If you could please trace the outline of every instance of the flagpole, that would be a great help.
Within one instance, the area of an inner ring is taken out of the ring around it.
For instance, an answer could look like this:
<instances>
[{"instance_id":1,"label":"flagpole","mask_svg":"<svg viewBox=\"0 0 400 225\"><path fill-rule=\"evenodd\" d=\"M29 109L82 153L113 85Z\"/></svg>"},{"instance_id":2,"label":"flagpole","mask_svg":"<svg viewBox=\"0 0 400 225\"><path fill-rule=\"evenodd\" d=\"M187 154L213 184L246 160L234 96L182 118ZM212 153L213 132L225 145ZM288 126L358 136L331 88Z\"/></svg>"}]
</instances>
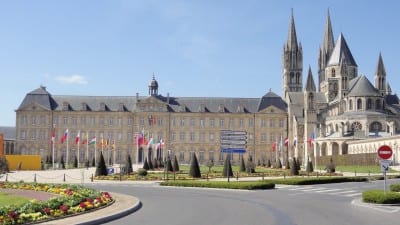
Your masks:
<instances>
[{"instance_id":1,"label":"flagpole","mask_svg":"<svg viewBox=\"0 0 400 225\"><path fill-rule=\"evenodd\" d=\"M88 162L89 160L89 150L88 146L89 144L88 133L86 133L86 146L87 144L86 153L86 158Z\"/></svg>"},{"instance_id":2,"label":"flagpole","mask_svg":"<svg viewBox=\"0 0 400 225\"><path fill-rule=\"evenodd\" d=\"M55 168L55 158L54 160L55 156L54 158L55 154L55 124L53 124L52 137L52 161L53 171Z\"/></svg>"},{"instance_id":3,"label":"flagpole","mask_svg":"<svg viewBox=\"0 0 400 225\"><path fill-rule=\"evenodd\" d=\"M94 150L94 154L95 168L97 165L97 138L96 141L94 144L95 148Z\"/></svg>"},{"instance_id":4,"label":"flagpole","mask_svg":"<svg viewBox=\"0 0 400 225\"><path fill-rule=\"evenodd\" d=\"M77 165L78 163L77 167L79 168L80 158L80 131L78 131L78 141L77 145L78 143L77 150Z\"/></svg>"},{"instance_id":5,"label":"flagpole","mask_svg":"<svg viewBox=\"0 0 400 225\"><path fill-rule=\"evenodd\" d=\"M68 149L69 143L69 139L68 128L67 131L67 140L66 155L66 164L68 168L68 163L69 159L68 161L69 155L69 147Z\"/></svg>"}]
</instances>

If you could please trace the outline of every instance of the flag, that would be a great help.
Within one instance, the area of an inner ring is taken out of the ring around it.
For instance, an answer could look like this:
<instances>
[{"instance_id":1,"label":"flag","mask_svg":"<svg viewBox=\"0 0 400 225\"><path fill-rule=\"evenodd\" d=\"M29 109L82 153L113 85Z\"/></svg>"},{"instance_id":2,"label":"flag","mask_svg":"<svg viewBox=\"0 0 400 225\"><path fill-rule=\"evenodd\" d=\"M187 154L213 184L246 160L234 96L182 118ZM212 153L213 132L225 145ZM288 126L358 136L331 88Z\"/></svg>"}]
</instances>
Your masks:
<instances>
[{"instance_id":1,"label":"flag","mask_svg":"<svg viewBox=\"0 0 400 225\"><path fill-rule=\"evenodd\" d=\"M152 147L150 146L153 145L153 135L151 134L149 134L149 139L147 143L147 148L148 148Z\"/></svg>"},{"instance_id":2,"label":"flag","mask_svg":"<svg viewBox=\"0 0 400 225\"><path fill-rule=\"evenodd\" d=\"M311 148L314 143L315 139L315 134L316 133L312 132L310 137L308 141L309 143L309 145Z\"/></svg>"},{"instance_id":3,"label":"flag","mask_svg":"<svg viewBox=\"0 0 400 225\"><path fill-rule=\"evenodd\" d=\"M293 144L296 148L297 142L297 136L296 134L293 141Z\"/></svg>"},{"instance_id":4,"label":"flag","mask_svg":"<svg viewBox=\"0 0 400 225\"><path fill-rule=\"evenodd\" d=\"M94 137L90 139L89 144L89 145L96 144L96 137Z\"/></svg>"},{"instance_id":5,"label":"flag","mask_svg":"<svg viewBox=\"0 0 400 225\"><path fill-rule=\"evenodd\" d=\"M281 134L279 144L279 149L277 150L281 151L283 146L283 138Z\"/></svg>"},{"instance_id":6,"label":"flag","mask_svg":"<svg viewBox=\"0 0 400 225\"><path fill-rule=\"evenodd\" d=\"M86 140L85 138L82 142L82 144L88 144L88 140L89 142L88 138L89 139L88 137L88 133L86 133Z\"/></svg>"},{"instance_id":7,"label":"flag","mask_svg":"<svg viewBox=\"0 0 400 225\"><path fill-rule=\"evenodd\" d=\"M80 130L79 130L75 139L75 144L78 144L80 141Z\"/></svg>"},{"instance_id":8,"label":"flag","mask_svg":"<svg viewBox=\"0 0 400 225\"><path fill-rule=\"evenodd\" d=\"M276 150L278 144L276 139L272 146L272 151L276 151Z\"/></svg>"},{"instance_id":9,"label":"flag","mask_svg":"<svg viewBox=\"0 0 400 225\"><path fill-rule=\"evenodd\" d=\"M287 138L289 137L285 138L284 143L285 146L287 147L289 144L289 138Z\"/></svg>"},{"instance_id":10,"label":"flag","mask_svg":"<svg viewBox=\"0 0 400 225\"><path fill-rule=\"evenodd\" d=\"M114 150L115 150L115 140L112 141L111 149Z\"/></svg>"},{"instance_id":11,"label":"flag","mask_svg":"<svg viewBox=\"0 0 400 225\"><path fill-rule=\"evenodd\" d=\"M68 138L68 129L66 129L62 137L61 138L61 144L63 144Z\"/></svg>"},{"instance_id":12,"label":"flag","mask_svg":"<svg viewBox=\"0 0 400 225\"><path fill-rule=\"evenodd\" d=\"M51 143L55 143L55 137L56 131L54 127L51 134Z\"/></svg>"}]
</instances>

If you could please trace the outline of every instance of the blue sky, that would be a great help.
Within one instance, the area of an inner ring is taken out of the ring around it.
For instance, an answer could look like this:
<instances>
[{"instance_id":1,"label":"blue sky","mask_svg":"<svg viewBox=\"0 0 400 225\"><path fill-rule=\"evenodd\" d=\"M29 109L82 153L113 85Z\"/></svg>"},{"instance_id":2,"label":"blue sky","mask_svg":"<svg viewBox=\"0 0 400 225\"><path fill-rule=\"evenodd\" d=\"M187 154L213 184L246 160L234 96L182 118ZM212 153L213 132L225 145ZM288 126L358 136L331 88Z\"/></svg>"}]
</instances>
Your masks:
<instances>
[{"instance_id":1,"label":"blue sky","mask_svg":"<svg viewBox=\"0 0 400 225\"><path fill-rule=\"evenodd\" d=\"M282 48L287 39L290 15L293 8L298 39L303 45L303 80L310 64L316 82L318 51L321 42L328 8L330 12L335 40L342 32L359 67L359 73L365 75L372 81L379 54L382 53L387 73L387 78L394 92L400 90L400 77L399 48L400 32L397 25L400 18L398 1L335 0L331 1L278 1L255 0L239 1L226 0L178 1L147 0L71 1L0 1L0 76L1 80L0 117L0 126L15 126L15 112L26 94L44 84L52 95L131 96L135 96L137 92L143 96L148 95L148 84L154 74L158 81L160 94L180 97L261 97L271 89L281 96L282 58Z\"/></svg>"}]
</instances>

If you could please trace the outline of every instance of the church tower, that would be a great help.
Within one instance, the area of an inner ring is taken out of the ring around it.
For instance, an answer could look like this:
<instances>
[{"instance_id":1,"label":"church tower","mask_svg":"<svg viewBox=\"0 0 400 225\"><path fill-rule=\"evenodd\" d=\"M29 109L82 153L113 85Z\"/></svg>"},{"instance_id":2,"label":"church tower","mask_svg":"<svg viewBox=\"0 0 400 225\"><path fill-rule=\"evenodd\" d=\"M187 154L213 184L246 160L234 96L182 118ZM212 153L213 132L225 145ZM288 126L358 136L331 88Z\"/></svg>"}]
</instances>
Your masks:
<instances>
[{"instance_id":1,"label":"church tower","mask_svg":"<svg viewBox=\"0 0 400 225\"><path fill-rule=\"evenodd\" d=\"M303 94L304 92L304 138L307 142L305 141L304 145L305 153L303 161L305 163L307 163L307 159L313 154L315 154L314 147L315 145L314 140L316 137L317 118L316 101L316 86L312 74L311 67L309 67L307 79L305 88Z\"/></svg>"},{"instance_id":2,"label":"church tower","mask_svg":"<svg viewBox=\"0 0 400 225\"><path fill-rule=\"evenodd\" d=\"M288 103L287 98L287 92L302 92L302 71L303 55L301 43L298 43L297 38L294 20L293 11L292 10L289 28L288 39L286 43L283 48L283 76L282 83L283 91L282 96Z\"/></svg>"},{"instance_id":3,"label":"church tower","mask_svg":"<svg viewBox=\"0 0 400 225\"><path fill-rule=\"evenodd\" d=\"M330 15L328 10L323 38L322 46L320 47L318 59L318 73L319 83L318 90L321 91L321 86L327 84L327 79L325 75L325 69L327 65L334 48L334 40L331 22Z\"/></svg>"},{"instance_id":4,"label":"church tower","mask_svg":"<svg viewBox=\"0 0 400 225\"><path fill-rule=\"evenodd\" d=\"M379 92L382 96L385 95L390 94L388 91L388 85L386 79L386 72L382 57L381 53L380 55L379 53L379 57L375 73L374 78L374 86Z\"/></svg>"}]
</instances>

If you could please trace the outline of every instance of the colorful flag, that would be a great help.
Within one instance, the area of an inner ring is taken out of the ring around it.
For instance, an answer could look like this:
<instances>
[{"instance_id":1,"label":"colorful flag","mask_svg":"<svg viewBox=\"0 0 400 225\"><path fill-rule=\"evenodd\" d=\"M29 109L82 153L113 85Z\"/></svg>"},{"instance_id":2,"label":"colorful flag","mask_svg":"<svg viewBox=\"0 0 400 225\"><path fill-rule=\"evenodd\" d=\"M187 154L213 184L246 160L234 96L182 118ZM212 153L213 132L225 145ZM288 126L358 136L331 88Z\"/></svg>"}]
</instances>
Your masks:
<instances>
[{"instance_id":1,"label":"colorful flag","mask_svg":"<svg viewBox=\"0 0 400 225\"><path fill-rule=\"evenodd\" d=\"M153 134L149 134L149 138L147 144L147 148L150 148L153 144Z\"/></svg>"},{"instance_id":2,"label":"colorful flag","mask_svg":"<svg viewBox=\"0 0 400 225\"><path fill-rule=\"evenodd\" d=\"M61 144L63 144L68 138L68 129L66 129L62 137L61 138Z\"/></svg>"},{"instance_id":3,"label":"colorful flag","mask_svg":"<svg viewBox=\"0 0 400 225\"><path fill-rule=\"evenodd\" d=\"M89 140L89 145L96 144L96 137L92 137L94 138L91 138L90 142Z\"/></svg>"},{"instance_id":4,"label":"colorful flag","mask_svg":"<svg viewBox=\"0 0 400 225\"><path fill-rule=\"evenodd\" d=\"M276 150L278 144L276 139L272 146L272 151L276 151Z\"/></svg>"},{"instance_id":5,"label":"colorful flag","mask_svg":"<svg viewBox=\"0 0 400 225\"><path fill-rule=\"evenodd\" d=\"M312 132L310 137L308 141L309 143L309 147L312 147L313 143L314 145L315 138L315 134L316 133Z\"/></svg>"},{"instance_id":6,"label":"colorful flag","mask_svg":"<svg viewBox=\"0 0 400 225\"><path fill-rule=\"evenodd\" d=\"M79 130L75 139L75 144L78 144L80 141L80 130Z\"/></svg>"},{"instance_id":7,"label":"colorful flag","mask_svg":"<svg viewBox=\"0 0 400 225\"><path fill-rule=\"evenodd\" d=\"M296 134L293 141L293 144L296 148L297 142L297 136Z\"/></svg>"},{"instance_id":8,"label":"colorful flag","mask_svg":"<svg viewBox=\"0 0 400 225\"><path fill-rule=\"evenodd\" d=\"M285 146L287 147L289 144L289 138L287 138L289 137L285 138L284 143Z\"/></svg>"},{"instance_id":9,"label":"colorful flag","mask_svg":"<svg viewBox=\"0 0 400 225\"><path fill-rule=\"evenodd\" d=\"M88 140L89 142L88 138L89 139L88 137L88 133L86 133L86 140L85 138L82 142L82 144L88 144Z\"/></svg>"}]
</instances>

